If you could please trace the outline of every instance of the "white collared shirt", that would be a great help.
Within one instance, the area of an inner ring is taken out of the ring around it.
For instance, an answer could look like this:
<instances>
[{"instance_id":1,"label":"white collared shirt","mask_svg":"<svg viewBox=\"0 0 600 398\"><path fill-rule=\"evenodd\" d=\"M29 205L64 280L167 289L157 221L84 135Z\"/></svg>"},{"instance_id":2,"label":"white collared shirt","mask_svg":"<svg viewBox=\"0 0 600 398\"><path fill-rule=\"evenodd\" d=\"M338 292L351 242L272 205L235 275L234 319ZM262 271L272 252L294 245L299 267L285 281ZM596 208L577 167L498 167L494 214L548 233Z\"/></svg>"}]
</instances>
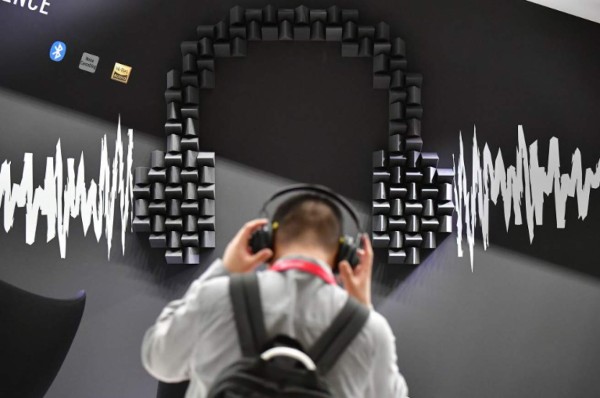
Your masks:
<instances>
[{"instance_id":1,"label":"white collared shirt","mask_svg":"<svg viewBox=\"0 0 600 398\"><path fill-rule=\"evenodd\" d=\"M190 380L186 398L204 398L220 372L241 357L231 302L229 296L229 273L218 258L189 288L182 298L171 302L164 308L156 322L145 334L142 346L142 362L146 370L159 380L172 383ZM311 274L296 269L283 272L265 271L257 272L266 328L269 335L285 334L299 341L303 347L310 347L331 323L346 302L348 293L339 286L328 284ZM344 398L407 398L407 386L397 367L395 339L387 320L372 309L369 318L361 331L344 352L331 370L325 377L335 397ZM311 259L330 273L329 265Z\"/></svg>"}]
</instances>

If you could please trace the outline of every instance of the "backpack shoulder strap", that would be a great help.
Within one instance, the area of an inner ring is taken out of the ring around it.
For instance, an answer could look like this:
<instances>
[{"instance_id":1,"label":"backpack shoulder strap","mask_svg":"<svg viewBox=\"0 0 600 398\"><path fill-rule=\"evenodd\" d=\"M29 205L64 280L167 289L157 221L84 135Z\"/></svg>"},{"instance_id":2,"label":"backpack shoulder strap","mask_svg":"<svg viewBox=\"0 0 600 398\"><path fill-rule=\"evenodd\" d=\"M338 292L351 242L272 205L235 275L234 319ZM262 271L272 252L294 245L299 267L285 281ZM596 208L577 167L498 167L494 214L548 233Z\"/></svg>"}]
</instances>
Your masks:
<instances>
[{"instance_id":1,"label":"backpack shoulder strap","mask_svg":"<svg viewBox=\"0 0 600 398\"><path fill-rule=\"evenodd\" d=\"M254 271L243 274L231 274L230 281L229 291L232 304L238 338L243 356L256 356L260 354L267 340L267 335L265 327L257 275Z\"/></svg>"},{"instance_id":2,"label":"backpack shoulder strap","mask_svg":"<svg viewBox=\"0 0 600 398\"><path fill-rule=\"evenodd\" d=\"M358 334L368 319L370 312L365 306L361 304L353 298L349 296L346 303L331 324L308 351L308 355L314 360L320 373L324 375L329 372L340 356L346 348Z\"/></svg>"}]
</instances>

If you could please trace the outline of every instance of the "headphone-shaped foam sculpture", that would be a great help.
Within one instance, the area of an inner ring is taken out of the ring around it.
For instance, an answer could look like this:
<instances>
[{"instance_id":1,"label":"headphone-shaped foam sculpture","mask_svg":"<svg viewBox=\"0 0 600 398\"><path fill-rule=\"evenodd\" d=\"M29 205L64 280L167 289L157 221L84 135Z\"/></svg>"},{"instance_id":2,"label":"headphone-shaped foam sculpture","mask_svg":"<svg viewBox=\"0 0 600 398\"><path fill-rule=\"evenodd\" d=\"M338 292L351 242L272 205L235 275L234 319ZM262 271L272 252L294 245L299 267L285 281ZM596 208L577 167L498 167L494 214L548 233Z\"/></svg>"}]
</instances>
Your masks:
<instances>
[{"instance_id":1,"label":"headphone-shaped foam sculpture","mask_svg":"<svg viewBox=\"0 0 600 398\"><path fill-rule=\"evenodd\" d=\"M342 210L349 214L358 231L358 236L354 238L349 235L343 234L339 239L339 244L334 265L334 269L342 260L347 260L352 267L358 265L359 259L357 251L360 245L360 237L362 230L356 211L350 203L338 194L326 187L320 185L304 184L300 184L287 187L275 192L262 206L261 213L268 216L267 207L275 200L281 197L292 193L305 192L314 194L332 207L337 208L343 214ZM275 234L282 220L270 219L268 223L253 233L250 239L250 246L254 254L263 249L268 248L273 250ZM286 217L285 213L281 216Z\"/></svg>"},{"instance_id":2,"label":"headphone-shaped foam sculpture","mask_svg":"<svg viewBox=\"0 0 600 398\"><path fill-rule=\"evenodd\" d=\"M249 42L264 41L284 41L339 42L341 57L372 58L372 75L373 89L388 90L388 147L373 153L372 174L373 185L371 235L374 248L387 250L387 264L418 265L421 261L421 252L426 254L436 248L439 240L452 232L454 205L452 200L454 177L453 169L438 167L439 156L434 152L424 152L421 125L423 109L421 98L422 75L407 71L406 46L401 38L391 36L389 25L384 21L371 26L360 23L358 10L332 6L326 9L312 9L302 5L295 8L278 8L268 5L262 8L247 8L236 6L230 9L229 16L215 24L197 26L197 38L181 42L182 66L167 73L165 97L166 107L166 121L164 128L167 138L166 150L153 150L149 167L137 167L134 176L134 216L132 227L135 232L148 233L151 247L165 250L165 261L171 264L199 264L201 250L214 248L216 244L216 207L215 152L201 152L199 138L200 92L215 88L215 59L223 57L246 57Z\"/></svg>"}]
</instances>

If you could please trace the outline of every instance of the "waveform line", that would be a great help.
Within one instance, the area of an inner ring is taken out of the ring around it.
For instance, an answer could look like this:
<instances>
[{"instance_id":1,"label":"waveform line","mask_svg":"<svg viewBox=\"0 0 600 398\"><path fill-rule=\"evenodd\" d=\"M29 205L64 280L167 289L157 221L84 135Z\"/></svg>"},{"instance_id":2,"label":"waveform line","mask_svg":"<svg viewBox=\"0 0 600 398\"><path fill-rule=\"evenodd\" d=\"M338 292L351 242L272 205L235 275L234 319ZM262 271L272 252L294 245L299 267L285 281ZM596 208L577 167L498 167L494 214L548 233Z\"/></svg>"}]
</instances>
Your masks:
<instances>
[{"instance_id":1,"label":"waveform line","mask_svg":"<svg viewBox=\"0 0 600 398\"><path fill-rule=\"evenodd\" d=\"M483 151L483 164L479 150L475 127L473 138L471 186L468 185L464 161L462 131L459 135L460 141L460 149L457 172L455 161L453 167L455 172L454 197L457 215L457 236L458 256L463 257L462 243L463 223L466 229L466 237L470 252L471 269L473 272L473 253L475 229L479 220L485 250L489 245L489 200L495 205L501 193L504 209L505 226L508 233L512 214L514 213L514 225L522 225L521 202L524 195L526 220L531 244L534 237L534 223L539 226L543 225L543 209L545 197L554 193L554 197L557 229L565 228L565 211L568 197L577 196L578 218L584 220L588 214L590 190L600 187L600 159L596 165L594 172L588 167L583 175L581 153L578 148L573 152L570 173L560 174L559 138L551 137L549 144L548 168L539 165L537 140L531 144L528 151L522 125L518 125L518 142L515 165L505 166L500 148L494 162L489 148L486 142Z\"/></svg>"},{"instance_id":2,"label":"waveform line","mask_svg":"<svg viewBox=\"0 0 600 398\"><path fill-rule=\"evenodd\" d=\"M60 138L57 143L55 157L47 157L44 184L33 189L33 153L25 153L22 178L20 184L11 182L11 162L4 161L0 169L0 206L4 206L4 230L8 233L13 226L15 207L26 208L26 244L34 244L39 214L46 216L47 224L46 242L50 242L58 234L61 259L66 257L66 239L69 233L70 218L81 217L85 237L92 220L96 239L99 243L104 225L109 257L110 258L116 195L119 194L119 204L121 219L121 231L122 253L125 254L125 234L128 223L130 224L133 216L129 209L133 199L133 179L132 175L133 151L133 129L128 129L127 166L123 161L123 145L121 141L121 121L119 116L115 149L111 171L105 134L101 141L100 167L98 184L93 178L86 190L84 152L81 153L76 175L75 172L75 158L66 158L67 180L63 185L63 160Z\"/></svg>"}]
</instances>

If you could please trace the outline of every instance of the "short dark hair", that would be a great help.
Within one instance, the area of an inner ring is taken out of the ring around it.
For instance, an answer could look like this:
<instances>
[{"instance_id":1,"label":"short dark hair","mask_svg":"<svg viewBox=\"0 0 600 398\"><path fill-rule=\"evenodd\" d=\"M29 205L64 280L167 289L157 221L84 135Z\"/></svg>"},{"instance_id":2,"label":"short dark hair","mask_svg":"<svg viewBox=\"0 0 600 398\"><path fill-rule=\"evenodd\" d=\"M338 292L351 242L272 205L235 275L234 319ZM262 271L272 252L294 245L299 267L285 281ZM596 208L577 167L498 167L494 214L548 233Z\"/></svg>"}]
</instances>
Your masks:
<instances>
[{"instance_id":1,"label":"short dark hair","mask_svg":"<svg viewBox=\"0 0 600 398\"><path fill-rule=\"evenodd\" d=\"M339 208L330 200L317 194L309 193L294 195L279 205L274 213L273 221L279 223L275 235L275 241L281 244L285 244L296 240L300 240L320 246L332 251L337 251L343 228L343 219Z\"/></svg>"}]
</instances>

